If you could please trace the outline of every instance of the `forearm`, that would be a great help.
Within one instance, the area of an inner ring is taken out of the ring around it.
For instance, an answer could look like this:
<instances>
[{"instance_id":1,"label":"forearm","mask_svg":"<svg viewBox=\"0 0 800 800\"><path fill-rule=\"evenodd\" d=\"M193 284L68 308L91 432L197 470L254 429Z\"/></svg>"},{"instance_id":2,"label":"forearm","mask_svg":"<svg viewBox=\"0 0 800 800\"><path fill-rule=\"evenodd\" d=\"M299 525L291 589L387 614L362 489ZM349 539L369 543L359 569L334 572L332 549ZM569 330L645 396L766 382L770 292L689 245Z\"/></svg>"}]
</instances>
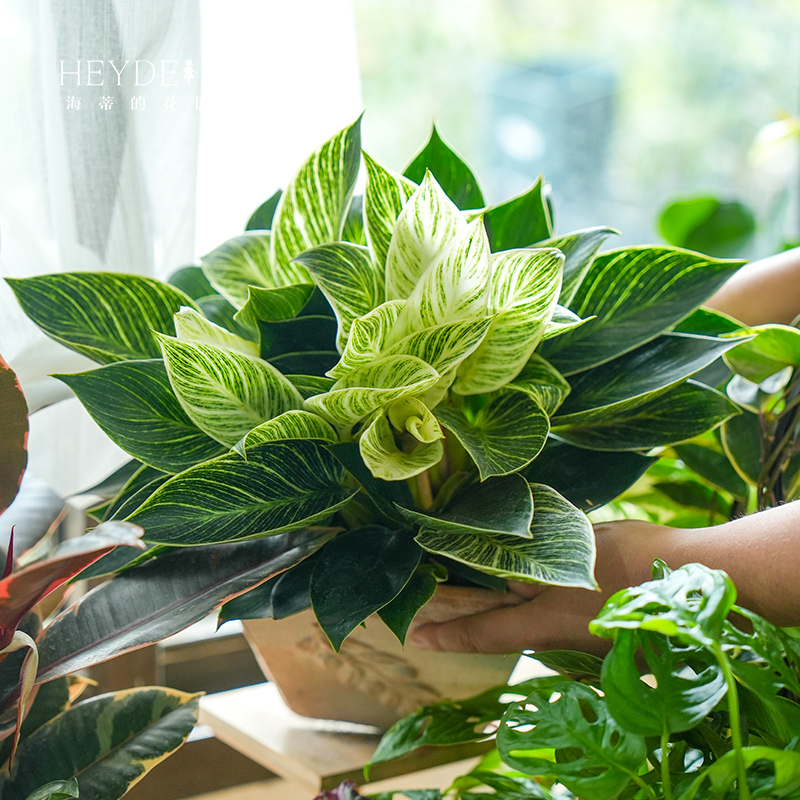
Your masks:
<instances>
[{"instance_id":1,"label":"forearm","mask_svg":"<svg viewBox=\"0 0 800 800\"><path fill-rule=\"evenodd\" d=\"M700 529L671 529L669 536L663 539L665 551L661 557L673 568L689 562L699 562L711 568L722 569L730 575L738 589L738 604L753 611L780 626L800 626L800 500L791 503L713 527Z\"/></svg>"},{"instance_id":2,"label":"forearm","mask_svg":"<svg viewBox=\"0 0 800 800\"><path fill-rule=\"evenodd\" d=\"M706 302L708 306L730 315L750 325L773 323L789 324L800 312L800 247L745 265Z\"/></svg>"}]
</instances>

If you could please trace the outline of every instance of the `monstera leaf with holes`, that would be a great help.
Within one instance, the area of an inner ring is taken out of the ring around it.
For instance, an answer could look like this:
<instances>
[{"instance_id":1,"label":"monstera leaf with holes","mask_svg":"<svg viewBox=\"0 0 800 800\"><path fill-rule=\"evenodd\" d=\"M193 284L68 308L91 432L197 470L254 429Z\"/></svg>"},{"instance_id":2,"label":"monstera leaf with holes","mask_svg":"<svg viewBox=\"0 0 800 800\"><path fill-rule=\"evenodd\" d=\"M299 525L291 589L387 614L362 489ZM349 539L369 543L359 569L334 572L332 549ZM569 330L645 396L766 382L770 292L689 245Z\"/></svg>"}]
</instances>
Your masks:
<instances>
[{"instance_id":1,"label":"monstera leaf with holes","mask_svg":"<svg viewBox=\"0 0 800 800\"><path fill-rule=\"evenodd\" d=\"M118 619L87 647L89 660L136 646L214 608L228 596L220 618L282 616L311 607L334 649L376 611L399 640L445 578L501 589L509 579L594 589L595 537L584 511L604 505L637 479L653 461L652 451L715 428L739 411L727 397L692 377L753 335L746 331L718 331L695 315L696 310L741 264L674 248L645 246L599 252L614 230L598 227L556 235L542 178L520 196L487 208L473 173L436 132L402 176L361 153L359 120L314 151L283 192L274 195L250 218L246 229L165 283L124 274L80 273L9 281L25 311L47 334L99 362L97 369L61 377L111 438L135 459L125 483L96 512L100 520L122 519L143 527L146 551L120 548L90 567L92 576L113 576L73 612L56 619L42 644L43 674L51 678L85 661L55 645L59 628L71 634L81 613ZM174 603L147 588L171 580ZM366 178L364 197L352 197L360 169ZM227 573L214 554L230 553Z\"/></svg>"}]
</instances>

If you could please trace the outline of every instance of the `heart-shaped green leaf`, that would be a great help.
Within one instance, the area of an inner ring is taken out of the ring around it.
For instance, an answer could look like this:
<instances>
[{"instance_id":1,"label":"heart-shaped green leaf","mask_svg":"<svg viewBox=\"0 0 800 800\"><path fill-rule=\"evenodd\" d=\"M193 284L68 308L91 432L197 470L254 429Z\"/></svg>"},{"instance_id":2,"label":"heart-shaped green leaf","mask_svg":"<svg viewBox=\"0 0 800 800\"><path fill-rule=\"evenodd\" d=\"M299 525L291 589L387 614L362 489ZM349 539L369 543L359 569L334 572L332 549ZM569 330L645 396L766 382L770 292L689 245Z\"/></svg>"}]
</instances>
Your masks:
<instances>
[{"instance_id":1,"label":"heart-shaped green leaf","mask_svg":"<svg viewBox=\"0 0 800 800\"><path fill-rule=\"evenodd\" d=\"M273 222L270 246L274 286L281 286L308 281L308 273L302 265L290 263L300 252L314 246L340 240L359 167L360 155L360 117L356 122L336 134L310 156L286 188L278 203Z\"/></svg>"},{"instance_id":2,"label":"heart-shaped green leaf","mask_svg":"<svg viewBox=\"0 0 800 800\"><path fill-rule=\"evenodd\" d=\"M420 563L407 583L396 597L378 611L380 618L395 635L401 643L405 644L405 638L411 623L420 609L430 601L434 595L438 584L447 579L447 571L442 565L433 563Z\"/></svg>"},{"instance_id":3,"label":"heart-shaped green leaf","mask_svg":"<svg viewBox=\"0 0 800 800\"><path fill-rule=\"evenodd\" d=\"M124 274L86 272L38 276L25 279L7 279L25 313L50 337L72 349L102 364L131 359L160 358L160 349L152 334L153 330L171 335L175 332L173 316L182 306L194 307L194 303L183 293L169 285L146 277Z\"/></svg>"},{"instance_id":4,"label":"heart-shaped green leaf","mask_svg":"<svg viewBox=\"0 0 800 800\"><path fill-rule=\"evenodd\" d=\"M177 397L187 414L197 427L226 446L231 447L257 425L282 413L302 406L302 398L292 384L268 362L233 351L201 343L188 342L161 336L161 343L169 379Z\"/></svg>"},{"instance_id":5,"label":"heart-shaped green leaf","mask_svg":"<svg viewBox=\"0 0 800 800\"><path fill-rule=\"evenodd\" d=\"M725 360L733 371L756 383L760 383L772 375L787 367L800 367L800 331L793 327L780 325L765 325L749 329L749 333L756 334L752 340L742 343L727 353Z\"/></svg>"},{"instance_id":6,"label":"heart-shaped green leaf","mask_svg":"<svg viewBox=\"0 0 800 800\"><path fill-rule=\"evenodd\" d=\"M341 533L322 550L312 573L310 587L312 606L319 623L337 653L349 633L370 616L395 598L407 583L419 563L422 553L408 530L393 531L377 526L366 526Z\"/></svg>"},{"instance_id":7,"label":"heart-shaped green leaf","mask_svg":"<svg viewBox=\"0 0 800 800\"><path fill-rule=\"evenodd\" d=\"M174 394L163 361L152 359L111 364L83 373L56 376L70 387L98 424L116 444L142 462L156 469L174 473L223 453L225 448L199 429L188 416ZM109 404L108 397L114 397L114 404Z\"/></svg>"},{"instance_id":8,"label":"heart-shaped green leaf","mask_svg":"<svg viewBox=\"0 0 800 800\"><path fill-rule=\"evenodd\" d=\"M417 536L418 543L425 549L465 564L487 573L508 579L594 589L595 540L591 525L585 515L549 487L541 484L531 484L535 508L530 540L514 535L497 535L483 534L473 531L468 533L423 528Z\"/></svg>"},{"instance_id":9,"label":"heart-shaped green leaf","mask_svg":"<svg viewBox=\"0 0 800 800\"><path fill-rule=\"evenodd\" d=\"M741 266L742 262L718 260L672 248L639 247L606 252L594 259L570 303L570 310L581 316L596 315L595 319L544 344L541 354L566 376L584 369L604 363L650 340L688 315L718 288Z\"/></svg>"},{"instance_id":10,"label":"heart-shaped green leaf","mask_svg":"<svg viewBox=\"0 0 800 800\"><path fill-rule=\"evenodd\" d=\"M520 470L532 461L543 447L549 431L549 421L545 412L528 394L521 392L501 391L490 398L485 405L469 417L454 408L439 406L434 409L434 413L443 426L453 432L475 462L483 480L493 475L504 475Z\"/></svg>"},{"instance_id":11,"label":"heart-shaped green leaf","mask_svg":"<svg viewBox=\"0 0 800 800\"><path fill-rule=\"evenodd\" d=\"M507 385L508 389L524 392L540 405L548 415L552 415L561 405L571 390L570 385L560 373L542 357L534 353L516 376Z\"/></svg>"},{"instance_id":12,"label":"heart-shaped green leaf","mask_svg":"<svg viewBox=\"0 0 800 800\"><path fill-rule=\"evenodd\" d=\"M236 541L284 532L325 518L347 503L357 489L343 486L345 471L323 447L309 441L266 442L248 450L248 461L231 456L204 462L174 477L162 486L128 518L146 529L145 541L171 545L202 545Z\"/></svg>"}]
</instances>

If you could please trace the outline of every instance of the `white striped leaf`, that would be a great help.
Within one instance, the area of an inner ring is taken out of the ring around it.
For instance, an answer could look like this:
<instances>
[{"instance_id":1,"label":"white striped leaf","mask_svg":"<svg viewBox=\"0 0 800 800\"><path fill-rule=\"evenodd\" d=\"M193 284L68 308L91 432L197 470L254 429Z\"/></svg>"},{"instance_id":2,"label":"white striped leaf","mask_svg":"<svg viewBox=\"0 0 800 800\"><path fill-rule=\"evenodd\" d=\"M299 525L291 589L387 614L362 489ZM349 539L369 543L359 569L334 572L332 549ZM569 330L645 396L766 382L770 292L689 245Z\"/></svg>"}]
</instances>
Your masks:
<instances>
[{"instance_id":1,"label":"white striped leaf","mask_svg":"<svg viewBox=\"0 0 800 800\"><path fill-rule=\"evenodd\" d=\"M489 331L478 348L459 368L453 391L459 394L489 393L502 387L517 375L531 357L553 313L561 283L561 270L565 259L558 250L523 249L504 251L493 256L491 281L487 302L487 312L494 315Z\"/></svg>"},{"instance_id":2,"label":"white striped leaf","mask_svg":"<svg viewBox=\"0 0 800 800\"><path fill-rule=\"evenodd\" d=\"M518 375L508 384L507 388L526 393L534 399L544 410L550 416L559 408L570 392L571 386L562 375L548 362L538 354L534 353Z\"/></svg>"},{"instance_id":3,"label":"white striped leaf","mask_svg":"<svg viewBox=\"0 0 800 800\"><path fill-rule=\"evenodd\" d=\"M452 532L509 536L531 539L531 527L534 516L534 500L529 483L521 474L490 478L464 491L443 513L433 514L397 505L398 510L406 519L427 531Z\"/></svg>"},{"instance_id":4,"label":"white striped leaf","mask_svg":"<svg viewBox=\"0 0 800 800\"><path fill-rule=\"evenodd\" d=\"M379 269L385 269L386 262L392 236L398 216L406 202L418 187L415 183L382 167L367 154L363 153L367 174L367 185L365 195L364 211L367 239Z\"/></svg>"},{"instance_id":5,"label":"white striped leaf","mask_svg":"<svg viewBox=\"0 0 800 800\"><path fill-rule=\"evenodd\" d=\"M194 309L183 307L174 316L176 337L183 341L209 344L219 348L233 350L256 358L259 354L259 346L254 342L239 336L212 322Z\"/></svg>"},{"instance_id":6,"label":"white striped leaf","mask_svg":"<svg viewBox=\"0 0 800 800\"><path fill-rule=\"evenodd\" d=\"M288 410L302 407L302 398L291 382L267 362L236 352L198 343L190 343L161 335L160 339L170 382L183 408L199 429L230 448L255 426Z\"/></svg>"},{"instance_id":7,"label":"white striped leaf","mask_svg":"<svg viewBox=\"0 0 800 800\"><path fill-rule=\"evenodd\" d=\"M338 324L337 346L341 352L344 348L354 319L370 312L384 301L383 270L376 268L368 248L345 242L337 242L313 248L299 255L293 263L301 264L308 270L335 312Z\"/></svg>"},{"instance_id":8,"label":"white striped leaf","mask_svg":"<svg viewBox=\"0 0 800 800\"><path fill-rule=\"evenodd\" d=\"M232 448L243 457L247 458L247 450L253 447L266 442L286 440L319 440L333 443L338 441L338 437L330 424L316 414L301 410L289 410L268 421L263 423L252 430Z\"/></svg>"},{"instance_id":9,"label":"white striped leaf","mask_svg":"<svg viewBox=\"0 0 800 800\"><path fill-rule=\"evenodd\" d=\"M24 800L41 785L69 778L77 778L80 798L116 800L183 744L197 722L199 695L158 687L139 687L92 697L69 708L27 737L21 745L16 758L0 778L0 792L5 800Z\"/></svg>"},{"instance_id":10,"label":"white striped leaf","mask_svg":"<svg viewBox=\"0 0 800 800\"><path fill-rule=\"evenodd\" d=\"M593 318L592 315L586 318L582 318L565 307L557 304L554 309L552 317L548 323L542 335L542 341L561 335L579 327Z\"/></svg>"},{"instance_id":11,"label":"white striped leaf","mask_svg":"<svg viewBox=\"0 0 800 800\"><path fill-rule=\"evenodd\" d=\"M486 308L487 296L491 275L490 246L480 217L467 226L439 255L420 279L407 301L386 343L390 346L406 336L422 329L452 322L483 319L487 316Z\"/></svg>"},{"instance_id":12,"label":"white striped leaf","mask_svg":"<svg viewBox=\"0 0 800 800\"><path fill-rule=\"evenodd\" d=\"M340 426L352 425L370 415L377 410L401 398L422 395L440 379L439 373L426 363L413 356L399 355L386 358L350 373L338 381L329 392L308 398L305 402L305 408Z\"/></svg>"},{"instance_id":13,"label":"white striped leaf","mask_svg":"<svg viewBox=\"0 0 800 800\"><path fill-rule=\"evenodd\" d=\"M433 412L441 424L455 435L476 463L482 481L493 475L506 475L521 469L533 460L543 447L549 431L549 420L542 408L526 393L501 390L476 412L470 414L470 418L453 408L437 407Z\"/></svg>"},{"instance_id":14,"label":"white striped leaf","mask_svg":"<svg viewBox=\"0 0 800 800\"><path fill-rule=\"evenodd\" d=\"M407 299L423 275L446 247L467 228L467 224L457 207L447 196L433 177L428 171L421 184L404 206L397 219L386 259L386 299Z\"/></svg>"},{"instance_id":15,"label":"white striped leaf","mask_svg":"<svg viewBox=\"0 0 800 800\"><path fill-rule=\"evenodd\" d=\"M558 302L567 307L601 246L608 236L620 233L613 228L597 227L573 232L564 236L547 239L537 244L538 247L553 247L560 250L565 256L562 284Z\"/></svg>"},{"instance_id":16,"label":"white striped leaf","mask_svg":"<svg viewBox=\"0 0 800 800\"><path fill-rule=\"evenodd\" d=\"M355 123L339 132L312 154L289 184L280 199L274 216L271 241L271 258L275 286L308 282L308 273L302 265L290 262L301 252L311 247L341 239L360 161L360 117Z\"/></svg>"},{"instance_id":17,"label":"white striped leaf","mask_svg":"<svg viewBox=\"0 0 800 800\"><path fill-rule=\"evenodd\" d=\"M443 438L443 434L438 422L427 406L420 399L407 397L396 401L387 407L386 414L394 429L400 434L407 433L419 442L426 443L431 443Z\"/></svg>"},{"instance_id":18,"label":"white striped leaf","mask_svg":"<svg viewBox=\"0 0 800 800\"><path fill-rule=\"evenodd\" d=\"M741 340L667 333L640 347L603 365L577 374L571 380L571 394L552 421L552 425L573 425L595 420L603 421L650 400L704 368L735 346Z\"/></svg>"},{"instance_id":19,"label":"white striped leaf","mask_svg":"<svg viewBox=\"0 0 800 800\"><path fill-rule=\"evenodd\" d=\"M271 288L286 284L275 284L270 266L270 233L263 231L246 232L230 239L201 258L203 272L214 289L237 308L243 307L248 299L248 286Z\"/></svg>"},{"instance_id":20,"label":"white striped leaf","mask_svg":"<svg viewBox=\"0 0 800 800\"><path fill-rule=\"evenodd\" d=\"M449 373L479 347L490 328L492 317L472 319L438 325L412 333L385 350L382 355L387 356L398 354L405 354L417 357L434 367L441 374Z\"/></svg>"},{"instance_id":21,"label":"white striped leaf","mask_svg":"<svg viewBox=\"0 0 800 800\"><path fill-rule=\"evenodd\" d=\"M687 440L716 427L740 412L737 406L719 392L704 385L689 380L665 391L637 406L570 425L556 425L554 420L553 432L558 438L582 448L613 451L634 450L646 451L654 447L664 446Z\"/></svg>"},{"instance_id":22,"label":"white striped leaf","mask_svg":"<svg viewBox=\"0 0 800 800\"><path fill-rule=\"evenodd\" d=\"M415 539L423 549L449 558L484 572L506 579L596 589L597 585L593 575L596 556L594 532L587 517L550 487L540 484L531 484L535 511L531 528L532 538L526 539L513 535L495 535L449 530L422 529Z\"/></svg>"},{"instance_id":23,"label":"white striped leaf","mask_svg":"<svg viewBox=\"0 0 800 800\"><path fill-rule=\"evenodd\" d=\"M359 438L360 453L365 464L374 477L387 481L399 481L418 475L441 461L443 454L442 434L435 419L428 410L429 417L439 431L439 436L435 438L428 436L429 441L419 441L409 453L397 447L395 436L395 431L385 413L378 413ZM429 421L420 420L422 427Z\"/></svg>"},{"instance_id":24,"label":"white striped leaf","mask_svg":"<svg viewBox=\"0 0 800 800\"><path fill-rule=\"evenodd\" d=\"M247 299L245 305L234 315L234 320L251 328L257 327L258 321L280 321L294 318L303 308L311 297L314 291L314 284L306 283L272 288L264 288L252 286L247 287Z\"/></svg>"},{"instance_id":25,"label":"white striped leaf","mask_svg":"<svg viewBox=\"0 0 800 800\"><path fill-rule=\"evenodd\" d=\"M164 363L161 359L152 359L115 363L82 373L55 376L69 386L104 432L121 448L147 465L170 473L179 472L195 464L217 456L224 452L223 446L200 430L187 415L171 387Z\"/></svg>"},{"instance_id":26,"label":"white striped leaf","mask_svg":"<svg viewBox=\"0 0 800 800\"><path fill-rule=\"evenodd\" d=\"M157 544L180 545L200 545L239 541L294 530L324 519L347 503L358 488L343 486L346 473L337 460L321 446L311 441L266 442L249 449L247 462L235 456L226 456L200 464L174 477L162 486L128 518L146 528L145 541Z\"/></svg>"},{"instance_id":27,"label":"white striped leaf","mask_svg":"<svg viewBox=\"0 0 800 800\"><path fill-rule=\"evenodd\" d=\"M7 279L25 313L50 337L70 348L102 364L133 359L160 358L160 350L152 331L174 334L174 315L182 306L195 307L187 295L169 285L146 277L124 274L86 272L38 276L25 279Z\"/></svg>"},{"instance_id":28,"label":"white striped leaf","mask_svg":"<svg viewBox=\"0 0 800 800\"><path fill-rule=\"evenodd\" d=\"M380 358L388 337L402 310L405 301L393 300L384 303L365 315L354 320L351 327L348 340L339 362L327 374L335 378L341 378L349 372L372 363Z\"/></svg>"},{"instance_id":29,"label":"white striped leaf","mask_svg":"<svg viewBox=\"0 0 800 800\"><path fill-rule=\"evenodd\" d=\"M719 260L675 248L635 247L600 254L591 264L573 298L569 308L581 317L593 314L597 317L574 330L543 343L541 354L566 376L606 362L643 344L686 317L724 283L741 265L741 261Z\"/></svg>"}]
</instances>

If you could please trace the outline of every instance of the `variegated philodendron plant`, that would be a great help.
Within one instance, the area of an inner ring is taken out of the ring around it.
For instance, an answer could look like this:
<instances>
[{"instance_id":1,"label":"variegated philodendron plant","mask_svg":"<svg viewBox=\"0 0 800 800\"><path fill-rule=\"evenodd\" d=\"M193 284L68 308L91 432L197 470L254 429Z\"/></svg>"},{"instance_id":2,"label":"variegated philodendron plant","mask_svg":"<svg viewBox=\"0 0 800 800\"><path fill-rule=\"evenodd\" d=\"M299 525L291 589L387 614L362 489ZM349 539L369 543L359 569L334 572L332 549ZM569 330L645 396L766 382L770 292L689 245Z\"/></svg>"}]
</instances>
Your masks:
<instances>
[{"instance_id":1,"label":"variegated philodendron plant","mask_svg":"<svg viewBox=\"0 0 800 800\"><path fill-rule=\"evenodd\" d=\"M169 284L133 275L87 273L54 275L10 282L25 310L50 336L104 365L87 372L61 376L108 435L134 458L121 489L95 512L100 519L127 519L145 528L146 554L119 548L89 569L92 575L123 573L105 585L106 604L121 581L194 580L206 589L206 611L224 602L221 617L285 616L311 605L335 649L368 615L377 612L402 641L414 615L446 577L500 588L509 579L594 588L594 536L584 511L608 502L643 474L655 449L714 428L738 411L728 398L693 377L741 342L741 326L700 306L740 265L673 248L639 247L597 253L614 230L595 227L555 238L542 180L512 201L486 207L472 172L436 133L401 177L364 155L366 189L363 198L351 199L362 160L358 122L334 136L307 160L289 186L256 211L244 232L173 276ZM265 537L296 557L276 576L265 568L228 583L214 579L221 554L259 545ZM165 605L161 617L178 613Z\"/></svg>"}]
</instances>

